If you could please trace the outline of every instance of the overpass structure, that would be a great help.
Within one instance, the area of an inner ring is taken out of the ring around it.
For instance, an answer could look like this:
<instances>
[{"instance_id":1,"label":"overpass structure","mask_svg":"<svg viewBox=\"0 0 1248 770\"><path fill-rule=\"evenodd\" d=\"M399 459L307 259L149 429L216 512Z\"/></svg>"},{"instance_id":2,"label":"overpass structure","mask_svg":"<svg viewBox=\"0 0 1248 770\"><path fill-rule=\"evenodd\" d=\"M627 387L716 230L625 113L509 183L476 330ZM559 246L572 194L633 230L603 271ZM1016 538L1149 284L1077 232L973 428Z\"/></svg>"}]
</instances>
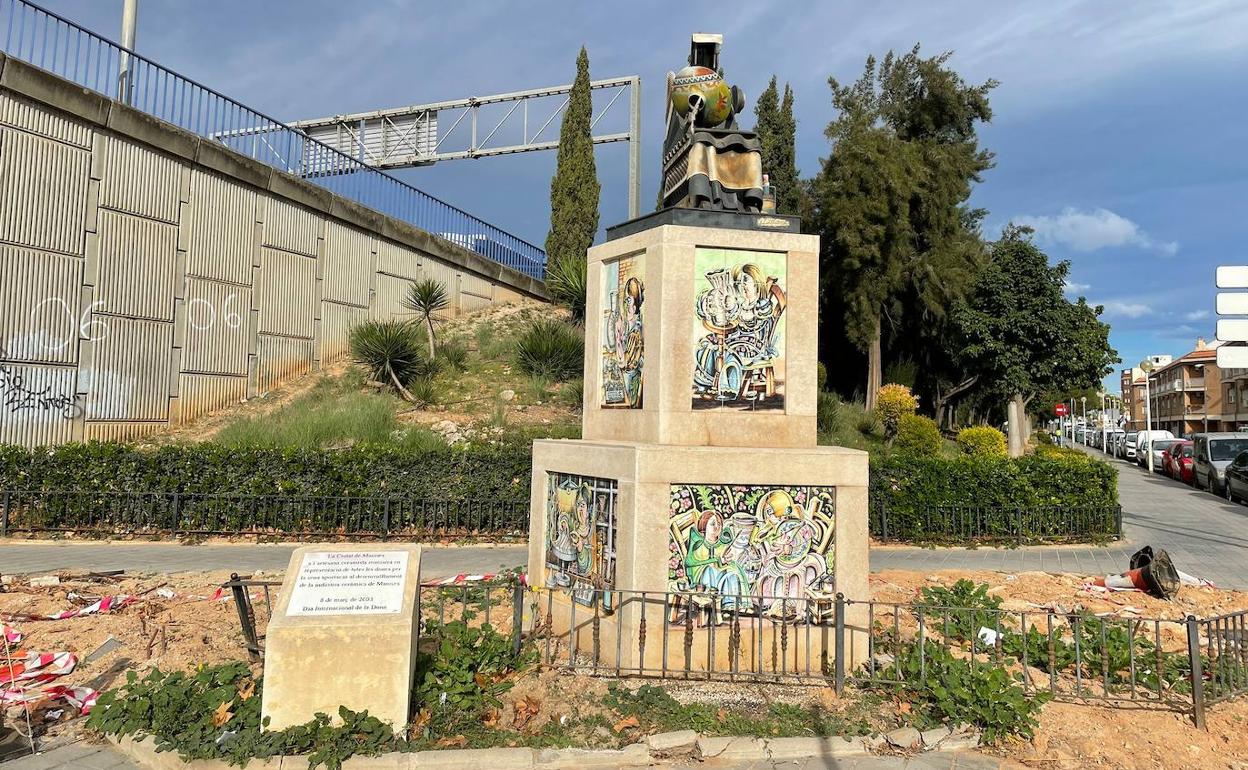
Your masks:
<instances>
[{"instance_id":1,"label":"overpass structure","mask_svg":"<svg viewBox=\"0 0 1248 770\"><path fill-rule=\"evenodd\" d=\"M558 149L558 119L567 105L572 84L305 120L288 123L316 141L375 168L388 169L429 165L441 161L479 158ZM609 94L604 106L595 109L590 132L594 132L623 96L628 95L628 131L592 134L592 144L629 143L629 218L639 216L640 180L640 76L632 76L591 81L591 90ZM498 108L494 115L483 114L490 107Z\"/></svg>"}]
</instances>

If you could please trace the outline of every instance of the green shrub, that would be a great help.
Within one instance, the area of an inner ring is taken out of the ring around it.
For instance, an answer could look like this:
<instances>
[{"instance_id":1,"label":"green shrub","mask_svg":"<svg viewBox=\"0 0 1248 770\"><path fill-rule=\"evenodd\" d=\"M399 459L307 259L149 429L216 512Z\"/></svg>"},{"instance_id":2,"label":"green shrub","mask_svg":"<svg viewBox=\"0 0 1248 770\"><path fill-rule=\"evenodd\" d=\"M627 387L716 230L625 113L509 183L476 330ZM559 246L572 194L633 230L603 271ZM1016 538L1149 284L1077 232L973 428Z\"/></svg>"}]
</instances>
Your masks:
<instances>
[{"instance_id":1,"label":"green shrub","mask_svg":"<svg viewBox=\"0 0 1248 770\"><path fill-rule=\"evenodd\" d=\"M447 340L439 347L436 358L447 370L461 372L465 370L468 357L468 347L461 340Z\"/></svg>"},{"instance_id":2,"label":"green shrub","mask_svg":"<svg viewBox=\"0 0 1248 770\"><path fill-rule=\"evenodd\" d=\"M412 403L418 407L425 408L436 404L441 388L432 377L420 377L413 381L408 388Z\"/></svg>"},{"instance_id":3,"label":"green shrub","mask_svg":"<svg viewBox=\"0 0 1248 770\"><path fill-rule=\"evenodd\" d=\"M822 392L826 390L826 387L828 375L826 365L820 360L817 364L817 379L816 386L817 392Z\"/></svg>"},{"instance_id":4,"label":"green shrub","mask_svg":"<svg viewBox=\"0 0 1248 770\"><path fill-rule=\"evenodd\" d=\"M1032 434L1032 442L1037 445L1053 445L1053 436L1046 431L1038 431Z\"/></svg>"},{"instance_id":5,"label":"green shrub","mask_svg":"<svg viewBox=\"0 0 1248 770\"><path fill-rule=\"evenodd\" d=\"M1005 434L995 428L987 426L964 427L957 435L956 442L962 453L977 456L1007 456L1007 446Z\"/></svg>"},{"instance_id":6,"label":"green shrub","mask_svg":"<svg viewBox=\"0 0 1248 770\"><path fill-rule=\"evenodd\" d=\"M436 729L447 730L457 723L478 723L487 708L500 706L499 696L511 688L513 681L509 675L535 662L532 651L523 647L518 655L514 650L512 638L499 634L490 624L472 627L460 619L446 623L429 622L423 634L438 639L438 646L432 655L420 655L417 661L417 691L418 708L427 708L439 717Z\"/></svg>"},{"instance_id":7,"label":"green shrub","mask_svg":"<svg viewBox=\"0 0 1248 770\"><path fill-rule=\"evenodd\" d=\"M394 321L367 321L351 329L349 346L352 358L367 367L373 379L401 391L416 378L430 376L436 372L436 364L423 353L419 329L410 323Z\"/></svg>"},{"instance_id":8,"label":"green shrub","mask_svg":"<svg viewBox=\"0 0 1248 770\"><path fill-rule=\"evenodd\" d=\"M819 391L817 398L817 428L819 432L832 433L837 430L841 405L839 398L835 394L825 391Z\"/></svg>"},{"instance_id":9,"label":"green shrub","mask_svg":"<svg viewBox=\"0 0 1248 770\"><path fill-rule=\"evenodd\" d=\"M435 500L469 499L526 503L531 469L531 449L525 445L438 450L415 453L402 447L370 445L333 450L289 449L224 446L211 443L165 446L150 450L119 443L92 442L39 449L0 444L0 488L11 490L88 490L99 493L178 492L185 495L206 494L319 496L388 496Z\"/></svg>"},{"instance_id":10,"label":"green shrub","mask_svg":"<svg viewBox=\"0 0 1248 770\"><path fill-rule=\"evenodd\" d=\"M574 409L579 410L583 408L584 386L583 379L578 378L565 383L558 393L559 401L565 405Z\"/></svg>"},{"instance_id":11,"label":"green shrub","mask_svg":"<svg viewBox=\"0 0 1248 770\"><path fill-rule=\"evenodd\" d=\"M901 417L907 414L914 414L918 406L917 399L905 385L891 383L885 385L878 390L876 405L874 410L882 425L886 437L891 441L896 437Z\"/></svg>"},{"instance_id":12,"label":"green shrub","mask_svg":"<svg viewBox=\"0 0 1248 770\"><path fill-rule=\"evenodd\" d=\"M174 751L184 762L200 759L225 759L230 765L245 766L249 760L296 754L307 755L310 769L324 764L329 770L338 770L346 759L358 754L371 756L404 747L391 728L366 712L353 712L341 706L338 715L343 724L335 727L327 715L318 713L311 722L276 732L261 731L262 680L253 679L246 663L235 662L197 669L193 674L153 670L140 680L134 671L128 671L125 685L101 695L87 722L87 726L104 734L118 737L154 737L157 752Z\"/></svg>"},{"instance_id":13,"label":"green shrub","mask_svg":"<svg viewBox=\"0 0 1248 770\"><path fill-rule=\"evenodd\" d=\"M531 324L516 341L516 363L521 372L532 377L542 377L555 381L562 382L576 377L583 372L584 340L580 333L568 324L554 319L539 319Z\"/></svg>"},{"instance_id":14,"label":"green shrub","mask_svg":"<svg viewBox=\"0 0 1248 770\"><path fill-rule=\"evenodd\" d=\"M871 411L863 411L856 417L855 424L855 428L861 433L867 436L872 436L882 438L885 434L884 426L877 412Z\"/></svg>"},{"instance_id":15,"label":"green shrub","mask_svg":"<svg viewBox=\"0 0 1248 770\"><path fill-rule=\"evenodd\" d=\"M978 510L986 514L987 535L1014 538L1052 537L1066 535L1067 508L1097 512L1080 516L1088 524L1084 534L1105 536L1113 532L1118 501L1116 473L1111 466L1080 453L1051 455L1038 453L1018 458L992 456L918 457L898 452L887 456L872 454L870 480L872 509L886 511L889 537L929 538L939 534L939 517L960 510ZM1017 514L1025 511L1028 530L1018 533ZM1048 518L1040 517L1043 511L1052 512Z\"/></svg>"},{"instance_id":16,"label":"green shrub","mask_svg":"<svg viewBox=\"0 0 1248 770\"><path fill-rule=\"evenodd\" d=\"M993 743L1007 737L1030 738L1038 726L1037 716L1040 709L1053 696L1042 690L1029 695L1004 667L988 664L969 665L969 661L957 657L943 644L929 639L921 642L901 642L896 659L898 671L904 682L901 688L913 705L916 726L922 728L966 722L981 728L986 742Z\"/></svg>"},{"instance_id":17,"label":"green shrub","mask_svg":"<svg viewBox=\"0 0 1248 770\"><path fill-rule=\"evenodd\" d=\"M547 266L546 285L555 301L569 309L574 322L583 323L585 319L587 288L587 261L584 256L562 260Z\"/></svg>"},{"instance_id":18,"label":"green shrub","mask_svg":"<svg viewBox=\"0 0 1248 770\"><path fill-rule=\"evenodd\" d=\"M929 457L939 455L942 443L942 439L939 429L934 420L926 417L914 414L903 414L899 421L897 435L894 448L897 452L913 456Z\"/></svg>"}]
</instances>

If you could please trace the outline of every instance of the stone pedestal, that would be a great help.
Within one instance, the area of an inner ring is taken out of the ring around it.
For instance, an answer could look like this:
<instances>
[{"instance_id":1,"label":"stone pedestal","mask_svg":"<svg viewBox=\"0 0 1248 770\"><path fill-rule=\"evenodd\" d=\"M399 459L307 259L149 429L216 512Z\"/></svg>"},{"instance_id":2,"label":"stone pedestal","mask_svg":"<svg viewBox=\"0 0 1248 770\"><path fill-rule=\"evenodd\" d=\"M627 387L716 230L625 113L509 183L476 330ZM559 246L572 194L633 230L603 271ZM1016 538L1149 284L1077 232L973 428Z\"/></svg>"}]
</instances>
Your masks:
<instances>
[{"instance_id":1,"label":"stone pedestal","mask_svg":"<svg viewBox=\"0 0 1248 770\"><path fill-rule=\"evenodd\" d=\"M589 250L583 440L534 442L529 561L530 584L551 589L539 602L573 658L586 654L602 665L650 671L697 670L819 673L831 656L835 594L857 599L868 597L867 453L816 444L818 237L788 232L793 222L782 218L674 209L611 229L614 238ZM846 614L849 664L862 655L864 610L852 605ZM674 224L687 212L698 226Z\"/></svg>"},{"instance_id":2,"label":"stone pedestal","mask_svg":"<svg viewBox=\"0 0 1248 770\"><path fill-rule=\"evenodd\" d=\"M409 715L419 624L420 546L392 544L302 546L293 552L266 634L262 715L270 719L267 730L278 730L308 722L319 711L337 719L339 706L367 712L392 726L398 734L405 731Z\"/></svg>"}]
</instances>

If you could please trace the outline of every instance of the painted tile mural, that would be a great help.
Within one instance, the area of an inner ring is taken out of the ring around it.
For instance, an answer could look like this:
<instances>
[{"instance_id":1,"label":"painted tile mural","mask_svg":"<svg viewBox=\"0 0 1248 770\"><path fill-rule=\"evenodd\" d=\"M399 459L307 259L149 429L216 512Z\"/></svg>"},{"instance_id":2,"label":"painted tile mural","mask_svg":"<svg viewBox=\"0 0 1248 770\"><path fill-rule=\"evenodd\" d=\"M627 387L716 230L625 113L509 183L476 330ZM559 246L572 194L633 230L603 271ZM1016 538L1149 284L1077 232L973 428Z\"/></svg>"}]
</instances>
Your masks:
<instances>
[{"instance_id":1,"label":"painted tile mural","mask_svg":"<svg viewBox=\"0 0 1248 770\"><path fill-rule=\"evenodd\" d=\"M552 472L548 476L547 520L545 550L547 587L572 588L575 600L592 607L596 590L613 589L616 563L616 507L619 487L616 480ZM604 596L604 607L609 610L613 603L609 594Z\"/></svg>"},{"instance_id":2,"label":"painted tile mural","mask_svg":"<svg viewBox=\"0 0 1248 770\"><path fill-rule=\"evenodd\" d=\"M693 409L783 410L785 369L784 344L784 313L786 306L786 255L782 253L700 248L695 251L695 311L693 325Z\"/></svg>"},{"instance_id":3,"label":"painted tile mural","mask_svg":"<svg viewBox=\"0 0 1248 770\"><path fill-rule=\"evenodd\" d=\"M604 265L602 334L603 346L601 360L601 406L605 408L640 408L642 404L644 351L643 346L644 267L642 255L634 255Z\"/></svg>"},{"instance_id":4,"label":"painted tile mural","mask_svg":"<svg viewBox=\"0 0 1248 770\"><path fill-rule=\"evenodd\" d=\"M795 605L784 606L782 600L833 596L835 488L804 486L751 486L679 484L671 486L669 549L669 592L715 591L723 595L718 609L746 614L777 615L799 611Z\"/></svg>"}]
</instances>

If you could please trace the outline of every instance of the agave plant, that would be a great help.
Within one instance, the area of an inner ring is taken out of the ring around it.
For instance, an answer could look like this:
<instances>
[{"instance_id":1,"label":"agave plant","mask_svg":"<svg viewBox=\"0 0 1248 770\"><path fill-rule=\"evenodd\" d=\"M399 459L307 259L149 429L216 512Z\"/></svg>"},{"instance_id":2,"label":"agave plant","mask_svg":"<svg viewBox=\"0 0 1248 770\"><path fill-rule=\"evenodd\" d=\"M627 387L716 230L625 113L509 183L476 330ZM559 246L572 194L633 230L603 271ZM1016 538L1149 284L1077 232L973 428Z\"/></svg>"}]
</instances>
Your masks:
<instances>
[{"instance_id":1,"label":"agave plant","mask_svg":"<svg viewBox=\"0 0 1248 770\"><path fill-rule=\"evenodd\" d=\"M578 259L566 259L548 266L546 278L547 287L555 300L569 308L573 319L578 324L584 322L586 310L587 282L587 264L584 258Z\"/></svg>"},{"instance_id":2,"label":"agave plant","mask_svg":"<svg viewBox=\"0 0 1248 770\"><path fill-rule=\"evenodd\" d=\"M428 378L436 374L437 364L423 354L418 337L419 333L416 327L406 322L369 320L352 329L349 341L350 352L354 360L368 367L373 379L392 384L404 399L410 401L416 401L405 385L419 378Z\"/></svg>"},{"instance_id":3,"label":"agave plant","mask_svg":"<svg viewBox=\"0 0 1248 770\"><path fill-rule=\"evenodd\" d=\"M450 304L447 290L442 283L432 278L427 278L417 281L413 281L408 285L406 294L401 301L402 306L412 311L416 316L415 323L426 325L428 336L429 358L436 356L435 323L442 321L440 313L448 308Z\"/></svg>"},{"instance_id":4,"label":"agave plant","mask_svg":"<svg viewBox=\"0 0 1248 770\"><path fill-rule=\"evenodd\" d=\"M544 318L533 322L517 340L515 353L517 367L526 375L562 382L575 378L582 373L584 352L584 341L578 329L566 323L553 319Z\"/></svg>"}]
</instances>

